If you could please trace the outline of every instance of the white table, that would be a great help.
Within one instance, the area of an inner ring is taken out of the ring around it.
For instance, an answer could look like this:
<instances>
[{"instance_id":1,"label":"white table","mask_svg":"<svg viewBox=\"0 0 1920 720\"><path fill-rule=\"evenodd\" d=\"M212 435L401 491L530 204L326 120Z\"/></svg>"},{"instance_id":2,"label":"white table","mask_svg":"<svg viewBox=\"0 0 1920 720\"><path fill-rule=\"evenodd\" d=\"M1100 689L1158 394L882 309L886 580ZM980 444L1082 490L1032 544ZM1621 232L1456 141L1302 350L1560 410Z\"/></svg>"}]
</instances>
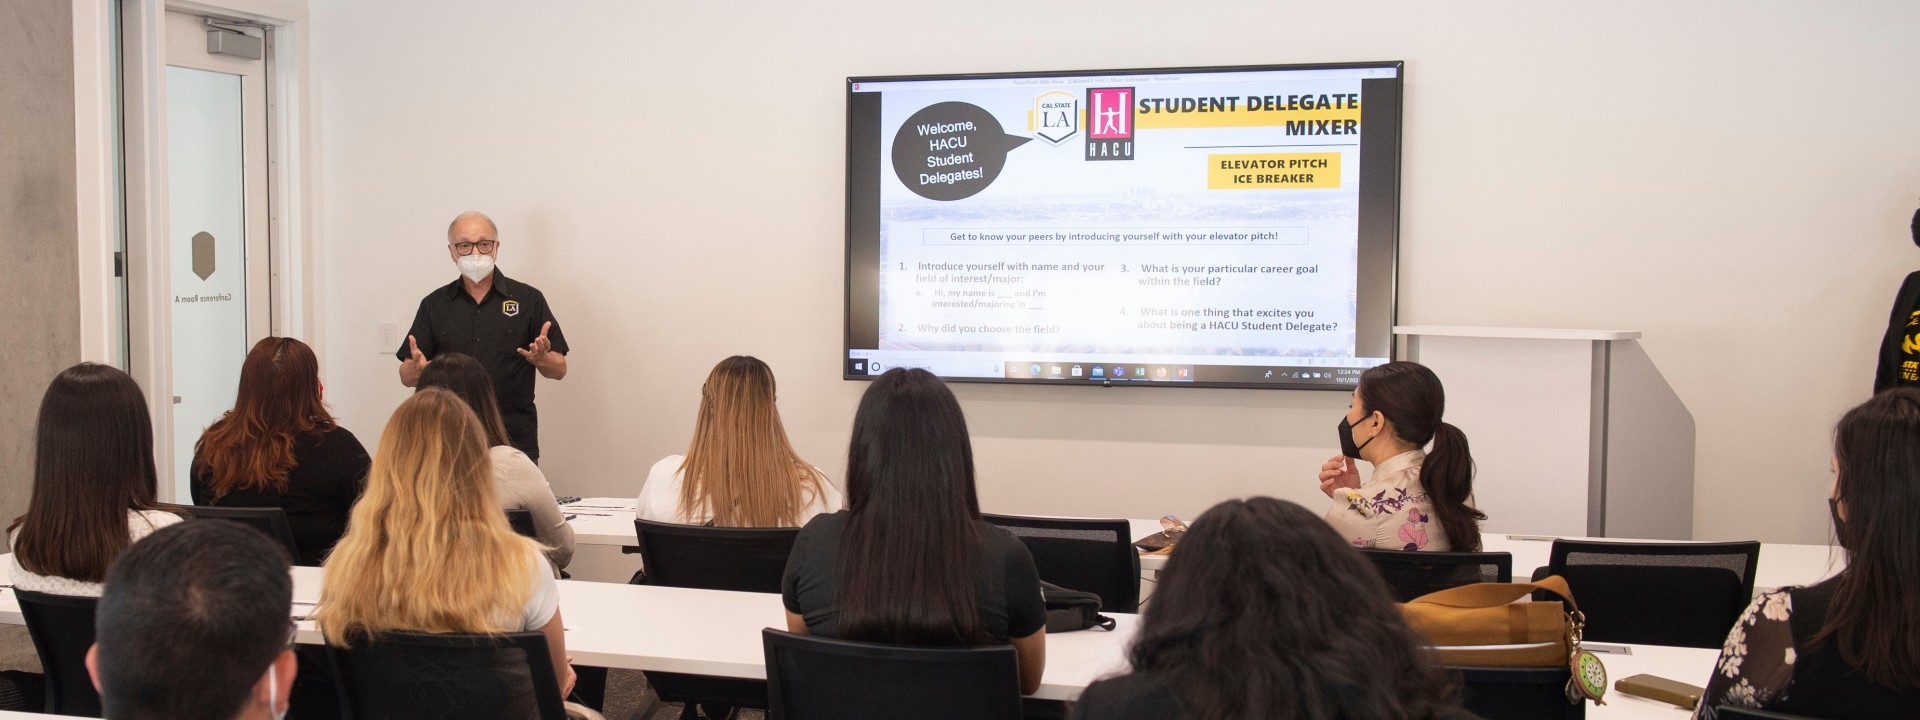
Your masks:
<instances>
[{"instance_id":1,"label":"white table","mask_svg":"<svg viewBox=\"0 0 1920 720\"><path fill-rule=\"evenodd\" d=\"M757 679L765 679L762 628L785 629L784 607L778 594L745 593L564 580L558 582L568 652L579 665ZM1071 701L1092 681L1125 668L1124 649L1138 625L1136 615L1108 613L1118 623L1114 631L1093 630L1053 635L1047 638L1047 666L1036 698ZM294 567L294 616L308 615L321 593L323 569ZM0 624L24 624L14 593L9 589L0 592ZM317 645L324 642L313 621L299 620L298 642ZM0 566L11 562L10 556L0 555Z\"/></svg>"},{"instance_id":2,"label":"white table","mask_svg":"<svg viewBox=\"0 0 1920 720\"><path fill-rule=\"evenodd\" d=\"M1807 585L1829 578L1845 566L1836 548L1824 545L1801 545L1769 543L1763 545L1755 575L1756 592L1788 585ZM578 502L561 507L575 531L576 544L630 546L635 543L634 518L635 498L586 498ZM1487 534L1482 537L1485 550L1492 552L1510 552L1513 556L1513 570L1517 580L1525 580L1534 569L1548 565L1553 537ZM1142 576L1151 581L1157 578L1157 572L1165 567L1167 555L1141 555ZM1158 519L1129 519L1133 540L1161 531ZM1632 540L1617 538L1567 538L1641 542L1671 542Z\"/></svg>"},{"instance_id":3,"label":"white table","mask_svg":"<svg viewBox=\"0 0 1920 720\"><path fill-rule=\"evenodd\" d=\"M558 581L569 654L581 665L759 679L766 677L761 632L766 627L784 628L784 612L779 595L701 590L576 581ZM1138 615L1110 614L1118 624L1112 632L1093 630L1047 636L1047 666L1037 698L1072 701L1091 682L1125 669L1125 648L1138 629ZM1644 672L1704 687L1718 653L1714 650L1649 646L1612 646L1626 648L1630 654L1602 654L1613 679ZM1609 692L1609 706L1589 708L1589 716L1600 720L1634 718L1678 720L1687 714L1678 708ZM319 597L324 574L321 568L295 567L293 571L295 616L307 615ZM23 624L14 593L0 589L0 624ZM323 640L311 621L298 621L300 643L319 644ZM0 565L11 561L0 555Z\"/></svg>"}]
</instances>

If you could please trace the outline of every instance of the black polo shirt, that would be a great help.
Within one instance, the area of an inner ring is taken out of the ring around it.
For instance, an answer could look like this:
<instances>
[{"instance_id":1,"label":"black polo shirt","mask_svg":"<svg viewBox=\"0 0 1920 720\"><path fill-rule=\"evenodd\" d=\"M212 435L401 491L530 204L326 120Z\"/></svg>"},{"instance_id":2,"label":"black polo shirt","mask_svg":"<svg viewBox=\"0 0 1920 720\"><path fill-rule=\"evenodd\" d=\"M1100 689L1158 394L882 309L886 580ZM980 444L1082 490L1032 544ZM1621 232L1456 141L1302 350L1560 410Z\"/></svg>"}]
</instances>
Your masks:
<instances>
[{"instance_id":1,"label":"black polo shirt","mask_svg":"<svg viewBox=\"0 0 1920 720\"><path fill-rule=\"evenodd\" d=\"M553 322L547 333L552 351L565 355L569 349L563 333L542 292L530 286L508 278L496 268L490 290L481 302L475 303L459 278L423 297L409 332L429 361L441 352L458 352L472 356L489 369L507 431L514 446L535 460L539 459L537 413L534 400L537 369L517 352L536 340L544 323ZM411 351L404 339L395 356L403 362L411 358Z\"/></svg>"}]
</instances>

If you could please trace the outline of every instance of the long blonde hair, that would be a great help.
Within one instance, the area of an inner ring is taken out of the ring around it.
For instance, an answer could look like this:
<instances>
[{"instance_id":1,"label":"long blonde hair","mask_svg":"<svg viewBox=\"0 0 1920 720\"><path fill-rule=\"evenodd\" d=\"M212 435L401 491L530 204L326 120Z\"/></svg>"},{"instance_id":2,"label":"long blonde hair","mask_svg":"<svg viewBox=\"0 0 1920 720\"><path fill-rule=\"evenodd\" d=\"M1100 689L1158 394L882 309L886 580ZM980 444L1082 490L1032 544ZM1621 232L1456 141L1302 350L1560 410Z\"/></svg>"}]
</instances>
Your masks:
<instances>
[{"instance_id":1,"label":"long blonde hair","mask_svg":"<svg viewBox=\"0 0 1920 720\"><path fill-rule=\"evenodd\" d=\"M415 393L400 405L386 426L369 471L366 490L353 509L348 530L325 562L326 578L315 617L328 643L343 647L358 634L377 637L381 632L474 633L516 632L523 628L505 623L518 618L530 595L529 561L540 546L512 531L495 496L489 450L476 416L457 395L444 389L431 388Z\"/></svg>"},{"instance_id":2,"label":"long blonde hair","mask_svg":"<svg viewBox=\"0 0 1920 720\"><path fill-rule=\"evenodd\" d=\"M795 453L784 430L775 402L775 380L767 364L751 356L732 356L715 365L702 389L702 398L693 438L680 469L683 479L679 508L682 517L694 517L703 508L719 527L789 527L798 525L805 507L803 491L816 498L825 496L825 478Z\"/></svg>"}]
</instances>

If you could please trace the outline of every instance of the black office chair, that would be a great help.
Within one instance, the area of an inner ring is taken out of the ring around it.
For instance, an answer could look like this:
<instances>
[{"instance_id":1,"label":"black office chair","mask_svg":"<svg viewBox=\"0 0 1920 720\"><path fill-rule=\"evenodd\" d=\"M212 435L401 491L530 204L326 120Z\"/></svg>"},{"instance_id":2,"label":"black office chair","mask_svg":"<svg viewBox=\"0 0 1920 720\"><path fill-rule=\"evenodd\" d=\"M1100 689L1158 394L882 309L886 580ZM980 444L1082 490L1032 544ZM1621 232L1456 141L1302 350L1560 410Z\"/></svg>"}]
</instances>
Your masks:
<instances>
[{"instance_id":1,"label":"black office chair","mask_svg":"<svg viewBox=\"0 0 1920 720\"><path fill-rule=\"evenodd\" d=\"M1547 572L1564 578L1586 619L1585 640L1719 649L1753 595L1755 570L1760 549L1759 542L1703 543L1636 543L1554 540Z\"/></svg>"},{"instance_id":2,"label":"black office chair","mask_svg":"<svg viewBox=\"0 0 1920 720\"><path fill-rule=\"evenodd\" d=\"M374 642L357 637L346 650L327 644L325 654L339 690L342 720L411 720L419 718L461 718L465 720L567 720L545 636L538 631L490 635L434 634L388 632Z\"/></svg>"},{"instance_id":3,"label":"black office chair","mask_svg":"<svg viewBox=\"0 0 1920 720\"><path fill-rule=\"evenodd\" d=\"M765 628L763 635L769 690L768 720L820 720L846 718L914 718L918 720L1018 720L1022 715L1016 652L1011 646L959 648L924 648L865 643L800 635Z\"/></svg>"},{"instance_id":4,"label":"black office chair","mask_svg":"<svg viewBox=\"0 0 1920 720\"><path fill-rule=\"evenodd\" d=\"M1485 582L1512 582L1512 555L1505 552L1429 552L1371 549L1361 549L1361 553L1367 557L1381 573L1394 593L1396 602L1406 602L1433 592L1459 586Z\"/></svg>"},{"instance_id":5,"label":"black office chair","mask_svg":"<svg viewBox=\"0 0 1920 720\"><path fill-rule=\"evenodd\" d=\"M516 533L526 538L538 539L533 516L530 510L517 509L505 511L509 524Z\"/></svg>"},{"instance_id":6,"label":"black office chair","mask_svg":"<svg viewBox=\"0 0 1920 720\"><path fill-rule=\"evenodd\" d=\"M1127 520L1069 519L982 514L983 519L1012 533L1023 541L1032 556L1040 579L1058 586L1098 594L1102 601L1102 611L1121 613L1138 612L1140 567L1138 550L1132 545L1131 528Z\"/></svg>"},{"instance_id":7,"label":"black office chair","mask_svg":"<svg viewBox=\"0 0 1920 720\"><path fill-rule=\"evenodd\" d=\"M252 527L278 542L289 554L290 559L297 563L302 556L299 552L284 510L278 507L237 507L190 505L166 505L162 508L190 519L213 519L237 522Z\"/></svg>"},{"instance_id":8,"label":"black office chair","mask_svg":"<svg viewBox=\"0 0 1920 720\"><path fill-rule=\"evenodd\" d=\"M779 593L786 563L799 532L799 528L726 528L665 523L636 519L636 551L641 555L645 573L638 578L646 585L728 591ZM765 681L710 677L647 670L648 682L662 701L683 704L682 719L696 718L698 705L767 708L769 687Z\"/></svg>"},{"instance_id":9,"label":"black office chair","mask_svg":"<svg viewBox=\"0 0 1920 720\"><path fill-rule=\"evenodd\" d=\"M1762 710L1721 705L1716 708L1717 718L1721 720L1818 720L1808 716L1766 711Z\"/></svg>"},{"instance_id":10,"label":"black office chair","mask_svg":"<svg viewBox=\"0 0 1920 720\"><path fill-rule=\"evenodd\" d=\"M1463 708L1486 720L1581 720L1585 719L1586 701L1570 702L1566 692L1572 673L1568 667L1535 668L1454 667L1449 669L1462 672L1464 683Z\"/></svg>"},{"instance_id":11,"label":"black office chair","mask_svg":"<svg viewBox=\"0 0 1920 720\"><path fill-rule=\"evenodd\" d=\"M55 595L15 589L15 594L28 631L43 667L46 688L44 711L49 714L99 718L102 714L101 701L85 665L85 656L95 640L95 618L98 598Z\"/></svg>"}]
</instances>

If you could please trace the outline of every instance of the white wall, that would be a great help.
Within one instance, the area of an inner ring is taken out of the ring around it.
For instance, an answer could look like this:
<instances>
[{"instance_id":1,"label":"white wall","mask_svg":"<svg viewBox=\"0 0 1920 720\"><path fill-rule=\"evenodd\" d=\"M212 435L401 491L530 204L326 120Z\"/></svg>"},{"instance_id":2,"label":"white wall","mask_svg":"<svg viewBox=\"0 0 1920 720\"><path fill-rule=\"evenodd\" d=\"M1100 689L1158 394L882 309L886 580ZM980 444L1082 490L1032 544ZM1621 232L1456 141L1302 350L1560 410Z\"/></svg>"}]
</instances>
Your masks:
<instances>
[{"instance_id":1,"label":"white wall","mask_svg":"<svg viewBox=\"0 0 1920 720\"><path fill-rule=\"evenodd\" d=\"M372 439L403 393L375 323L407 323L421 294L454 276L442 248L444 223L465 208L488 210L503 226L503 269L546 290L575 345L568 380L540 384L544 465L563 494L631 494L652 460L684 447L703 374L726 354L755 353L777 369L784 417L802 453L839 477L852 410L865 384L839 381L843 248L843 77L853 75L1381 60L1407 60L1401 303L1402 323L1642 329L1646 351L1694 414L1698 428L1697 537L1824 541L1827 444L1831 422L1868 393L1873 355L1897 281L1920 262L1904 228L1920 194L1920 6L1907 2L1625 2L1571 6L1530 2L1166 3L699 3L317 0L313 6L321 126L324 358L330 400L355 432ZM1259 492L1320 504L1312 474L1335 447L1333 429L1347 399L1331 393L957 386L973 428L985 507L1007 512L1190 516L1223 497Z\"/></svg>"}]
</instances>

